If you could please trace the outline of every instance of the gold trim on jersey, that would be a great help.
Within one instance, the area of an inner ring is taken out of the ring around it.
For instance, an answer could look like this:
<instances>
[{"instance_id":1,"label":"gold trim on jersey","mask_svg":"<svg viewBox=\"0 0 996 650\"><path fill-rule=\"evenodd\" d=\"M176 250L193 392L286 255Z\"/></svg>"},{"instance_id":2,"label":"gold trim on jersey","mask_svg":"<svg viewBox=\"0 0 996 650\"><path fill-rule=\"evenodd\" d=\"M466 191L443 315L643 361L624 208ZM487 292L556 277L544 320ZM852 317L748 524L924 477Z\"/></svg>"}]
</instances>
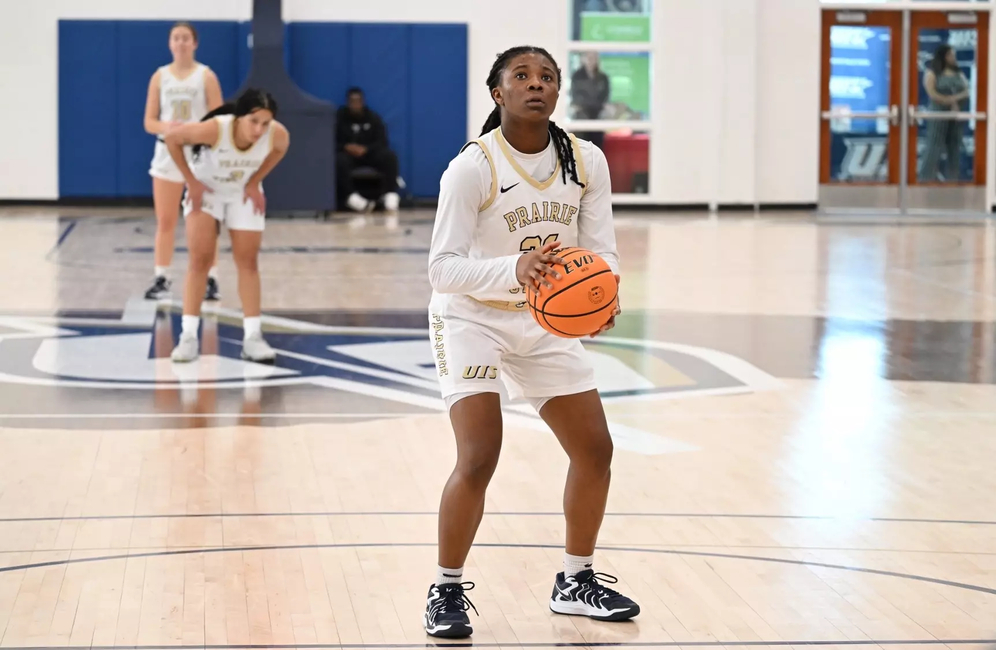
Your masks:
<instances>
[{"instance_id":1,"label":"gold trim on jersey","mask_svg":"<svg viewBox=\"0 0 996 650\"><path fill-rule=\"evenodd\" d=\"M516 302L512 301L490 300L480 300L470 296L470 298L483 305L505 311L510 311L514 312L521 311L525 311L529 309L527 302L523 301Z\"/></svg>"},{"instance_id":2,"label":"gold trim on jersey","mask_svg":"<svg viewBox=\"0 0 996 650\"><path fill-rule=\"evenodd\" d=\"M495 137L504 155L509 163L518 174L527 182L537 189L542 191L550 187L560 174L561 168L559 156L557 156L555 169L550 177L546 180L542 182L537 181L524 170L514 158L507 143L504 138L499 126L495 131Z\"/></svg>"},{"instance_id":3,"label":"gold trim on jersey","mask_svg":"<svg viewBox=\"0 0 996 650\"><path fill-rule=\"evenodd\" d=\"M482 212L492 205L497 195L498 183L496 169L492 155L485 143L481 139L477 139L465 144L460 153L464 152L471 144L477 144L481 149L485 156L490 167L491 175L491 182L489 195L485 202L479 208L479 212Z\"/></svg>"},{"instance_id":4,"label":"gold trim on jersey","mask_svg":"<svg viewBox=\"0 0 996 650\"><path fill-rule=\"evenodd\" d=\"M223 133L223 129L221 125L220 121L216 115L212 120L216 123L217 127L217 134L215 142L210 146L211 151L217 148L221 141Z\"/></svg>"},{"instance_id":5,"label":"gold trim on jersey","mask_svg":"<svg viewBox=\"0 0 996 650\"><path fill-rule=\"evenodd\" d=\"M572 132L570 138L572 142L577 171L579 179L583 186L581 193L582 198L588 189L588 182L580 146L578 140Z\"/></svg>"}]
</instances>

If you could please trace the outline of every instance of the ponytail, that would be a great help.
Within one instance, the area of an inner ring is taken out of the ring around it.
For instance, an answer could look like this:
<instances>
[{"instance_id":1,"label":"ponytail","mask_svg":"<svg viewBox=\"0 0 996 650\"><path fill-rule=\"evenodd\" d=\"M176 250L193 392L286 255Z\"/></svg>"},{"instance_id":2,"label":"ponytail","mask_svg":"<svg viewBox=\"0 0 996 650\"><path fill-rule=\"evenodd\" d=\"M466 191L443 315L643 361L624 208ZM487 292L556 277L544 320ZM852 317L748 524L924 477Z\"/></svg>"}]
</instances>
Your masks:
<instances>
[{"instance_id":1,"label":"ponytail","mask_svg":"<svg viewBox=\"0 0 996 650\"><path fill-rule=\"evenodd\" d=\"M481 134L482 136L491 131L499 127L501 123L501 114L500 107L496 104L493 110L483 125Z\"/></svg>"},{"instance_id":2,"label":"ponytail","mask_svg":"<svg viewBox=\"0 0 996 650\"><path fill-rule=\"evenodd\" d=\"M207 113L201 120L203 122L221 115L234 115L238 118L252 113L257 110L269 110L275 118L278 110L277 102L270 93L260 89L250 88L245 91L233 102L227 102ZM198 144L192 147L192 154L196 157L206 145Z\"/></svg>"}]
</instances>

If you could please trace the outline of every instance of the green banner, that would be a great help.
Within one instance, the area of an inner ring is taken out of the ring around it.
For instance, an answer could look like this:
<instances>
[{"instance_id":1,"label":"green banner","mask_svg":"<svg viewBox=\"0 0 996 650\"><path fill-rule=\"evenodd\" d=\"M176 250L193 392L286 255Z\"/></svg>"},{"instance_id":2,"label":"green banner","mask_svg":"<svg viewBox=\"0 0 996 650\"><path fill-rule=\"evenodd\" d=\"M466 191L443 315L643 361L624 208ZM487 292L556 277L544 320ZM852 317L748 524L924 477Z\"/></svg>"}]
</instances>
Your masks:
<instances>
[{"instance_id":1,"label":"green banner","mask_svg":"<svg viewBox=\"0 0 996 650\"><path fill-rule=\"evenodd\" d=\"M581 14L581 41L611 42L634 42L649 43L651 39L651 29L650 16L646 14L626 13L585 12Z\"/></svg>"},{"instance_id":2,"label":"green banner","mask_svg":"<svg viewBox=\"0 0 996 650\"><path fill-rule=\"evenodd\" d=\"M649 119L650 107L650 58L648 54L636 53L600 53L600 69L610 78L610 101L624 104L631 110L641 114L640 119Z\"/></svg>"}]
</instances>

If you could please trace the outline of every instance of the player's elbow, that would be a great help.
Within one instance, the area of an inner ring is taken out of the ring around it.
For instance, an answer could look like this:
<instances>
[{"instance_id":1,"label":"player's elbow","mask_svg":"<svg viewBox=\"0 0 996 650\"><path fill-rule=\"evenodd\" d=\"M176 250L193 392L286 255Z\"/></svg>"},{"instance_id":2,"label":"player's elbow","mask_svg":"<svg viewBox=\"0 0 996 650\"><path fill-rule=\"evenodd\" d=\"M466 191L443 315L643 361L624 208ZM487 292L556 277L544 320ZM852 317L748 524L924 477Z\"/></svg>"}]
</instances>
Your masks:
<instances>
[{"instance_id":1,"label":"player's elbow","mask_svg":"<svg viewBox=\"0 0 996 650\"><path fill-rule=\"evenodd\" d=\"M156 128L156 121L146 117L143 122L143 126L146 133L153 135L158 135Z\"/></svg>"},{"instance_id":2,"label":"player's elbow","mask_svg":"<svg viewBox=\"0 0 996 650\"><path fill-rule=\"evenodd\" d=\"M448 273L448 259L444 256L430 258L428 272L430 284L434 292L441 293L454 293L454 287L451 279L451 274Z\"/></svg>"}]
</instances>

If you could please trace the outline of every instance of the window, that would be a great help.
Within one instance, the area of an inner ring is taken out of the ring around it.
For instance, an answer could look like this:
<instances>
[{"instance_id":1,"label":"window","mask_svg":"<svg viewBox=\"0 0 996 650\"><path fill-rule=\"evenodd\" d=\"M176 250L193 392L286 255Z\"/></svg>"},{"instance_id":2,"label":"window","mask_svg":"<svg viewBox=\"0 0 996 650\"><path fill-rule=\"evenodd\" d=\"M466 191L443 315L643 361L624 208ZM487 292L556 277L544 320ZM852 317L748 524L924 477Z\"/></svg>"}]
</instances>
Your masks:
<instances>
[{"instance_id":1,"label":"window","mask_svg":"<svg viewBox=\"0 0 996 650\"><path fill-rule=\"evenodd\" d=\"M570 17L572 38L565 68L564 90L561 101L566 105L566 129L602 148L609 165L613 192L621 198L650 194L651 125L654 44L653 39L652 0L572 0Z\"/></svg>"}]
</instances>

